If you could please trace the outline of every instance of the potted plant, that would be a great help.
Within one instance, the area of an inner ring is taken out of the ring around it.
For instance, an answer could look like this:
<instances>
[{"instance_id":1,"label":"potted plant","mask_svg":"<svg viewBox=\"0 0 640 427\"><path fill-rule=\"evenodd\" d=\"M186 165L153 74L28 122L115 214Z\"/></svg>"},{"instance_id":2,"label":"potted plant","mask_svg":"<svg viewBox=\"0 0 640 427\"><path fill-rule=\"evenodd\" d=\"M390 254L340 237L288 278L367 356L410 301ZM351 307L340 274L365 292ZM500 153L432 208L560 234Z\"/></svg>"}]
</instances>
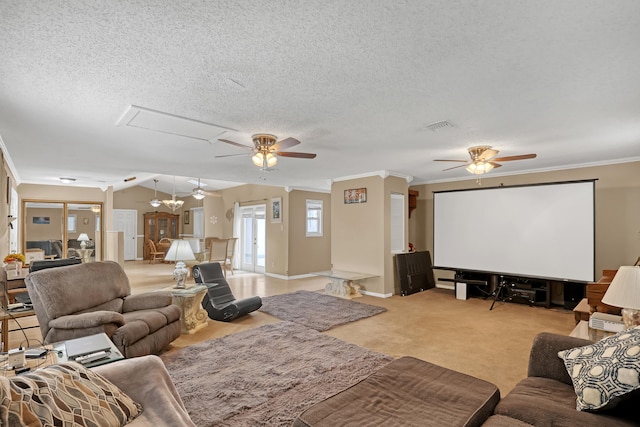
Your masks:
<instances>
[{"instance_id":1,"label":"potted plant","mask_svg":"<svg viewBox=\"0 0 640 427\"><path fill-rule=\"evenodd\" d=\"M26 261L25 255L18 253L11 253L5 256L4 260L7 269L14 269L18 272L20 271L23 265Z\"/></svg>"}]
</instances>

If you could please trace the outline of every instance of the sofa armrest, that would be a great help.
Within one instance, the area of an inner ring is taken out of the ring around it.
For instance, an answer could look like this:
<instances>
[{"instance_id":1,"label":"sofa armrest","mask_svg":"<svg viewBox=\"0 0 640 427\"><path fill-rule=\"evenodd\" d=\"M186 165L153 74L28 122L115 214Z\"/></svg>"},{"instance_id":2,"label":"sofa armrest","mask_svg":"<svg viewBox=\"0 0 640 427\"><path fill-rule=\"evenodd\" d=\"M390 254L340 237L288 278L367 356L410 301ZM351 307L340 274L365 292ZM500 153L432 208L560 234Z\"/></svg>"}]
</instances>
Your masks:
<instances>
[{"instance_id":1,"label":"sofa armrest","mask_svg":"<svg viewBox=\"0 0 640 427\"><path fill-rule=\"evenodd\" d=\"M559 351L587 345L592 343L592 341L573 337L544 332L537 335L534 339L530 354L528 369L528 377L540 377L553 379L571 385L572 381L567 371L563 361L557 354Z\"/></svg>"},{"instance_id":2,"label":"sofa armrest","mask_svg":"<svg viewBox=\"0 0 640 427\"><path fill-rule=\"evenodd\" d=\"M123 360L92 368L94 372L98 373L117 386L135 401L142 404L144 411L131 425L154 425L191 426L195 427L184 407L183 403L163 363L159 357L151 355Z\"/></svg>"},{"instance_id":3,"label":"sofa armrest","mask_svg":"<svg viewBox=\"0 0 640 427\"><path fill-rule=\"evenodd\" d=\"M125 321L124 316L120 313L109 311L96 311L84 313L62 316L49 321L48 327L58 329L85 329L110 324L115 324L119 326L124 325Z\"/></svg>"},{"instance_id":4,"label":"sofa armrest","mask_svg":"<svg viewBox=\"0 0 640 427\"><path fill-rule=\"evenodd\" d=\"M125 297L123 307L123 312L128 312L151 309L160 308L165 307L172 304L172 297L170 292L146 292L146 293L131 295Z\"/></svg>"}]
</instances>

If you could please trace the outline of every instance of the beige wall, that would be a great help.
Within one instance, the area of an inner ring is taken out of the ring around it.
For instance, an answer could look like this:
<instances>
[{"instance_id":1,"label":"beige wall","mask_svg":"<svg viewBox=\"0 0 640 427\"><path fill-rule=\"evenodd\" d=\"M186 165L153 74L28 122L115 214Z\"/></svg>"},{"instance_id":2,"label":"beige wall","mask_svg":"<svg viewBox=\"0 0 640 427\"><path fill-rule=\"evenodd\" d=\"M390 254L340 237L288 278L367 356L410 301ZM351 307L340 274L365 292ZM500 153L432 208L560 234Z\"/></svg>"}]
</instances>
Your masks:
<instances>
[{"instance_id":1,"label":"beige wall","mask_svg":"<svg viewBox=\"0 0 640 427\"><path fill-rule=\"evenodd\" d=\"M366 280L363 284L367 292L385 295L394 294L395 284L393 265L393 256L390 251L390 193L403 193L407 199L408 187L406 179L391 176L384 178L380 176L368 177L336 182L332 184L331 199L332 237L331 250L332 267L337 270L343 270L377 275L379 277ZM367 188L367 203L344 204L344 190L357 188Z\"/></svg>"},{"instance_id":2,"label":"beige wall","mask_svg":"<svg viewBox=\"0 0 640 427\"><path fill-rule=\"evenodd\" d=\"M622 265L632 265L640 255L640 161L613 165L588 167L557 171L501 177L493 177L489 174L481 179L482 187L545 183L579 180L596 179L595 212L596 231L595 278L599 278L603 269L615 269ZM417 209L413 212L410 224L410 240L421 250L433 250L433 192L447 190L477 188L476 180L472 179L464 181L421 185L410 187L420 192ZM436 277L450 277L452 272L436 272Z\"/></svg>"},{"instance_id":3,"label":"beige wall","mask_svg":"<svg viewBox=\"0 0 640 427\"><path fill-rule=\"evenodd\" d=\"M233 227L234 203L238 202L242 206L265 204L267 213L266 224L266 256L265 267L266 273L279 276L295 276L330 268L330 242L331 238L330 199L329 194L295 190L288 192L281 187L250 184L219 191L222 197L207 197L205 205L205 224L206 236L232 237ZM324 200L324 236L317 238L305 238L304 221L306 217L306 199ZM270 206L271 198L282 197L282 223L271 223ZM214 214L217 218L217 224L211 224L210 218Z\"/></svg>"},{"instance_id":4,"label":"beige wall","mask_svg":"<svg viewBox=\"0 0 640 427\"><path fill-rule=\"evenodd\" d=\"M290 219L289 224L289 263L288 276L294 276L317 271L329 270L331 266L331 195L327 193L294 190L289 193L289 207L287 215ZM323 237L306 237L306 200L321 200L323 204Z\"/></svg>"}]
</instances>

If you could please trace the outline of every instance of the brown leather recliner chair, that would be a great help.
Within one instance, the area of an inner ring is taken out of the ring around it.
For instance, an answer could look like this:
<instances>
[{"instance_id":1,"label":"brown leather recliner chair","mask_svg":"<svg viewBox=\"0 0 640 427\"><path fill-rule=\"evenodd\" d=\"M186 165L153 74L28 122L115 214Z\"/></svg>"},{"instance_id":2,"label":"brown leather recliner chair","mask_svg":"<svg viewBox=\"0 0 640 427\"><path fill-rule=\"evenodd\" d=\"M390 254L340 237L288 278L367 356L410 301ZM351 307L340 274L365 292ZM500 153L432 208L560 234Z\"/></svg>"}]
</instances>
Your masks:
<instances>
[{"instance_id":1,"label":"brown leather recliner chair","mask_svg":"<svg viewBox=\"0 0 640 427\"><path fill-rule=\"evenodd\" d=\"M105 332L126 358L135 357L159 352L180 335L180 308L173 304L170 292L154 292L132 295L128 278L119 264L111 261L102 261L47 269L30 273L24 280L38 319L44 342L51 343Z\"/></svg>"}]
</instances>

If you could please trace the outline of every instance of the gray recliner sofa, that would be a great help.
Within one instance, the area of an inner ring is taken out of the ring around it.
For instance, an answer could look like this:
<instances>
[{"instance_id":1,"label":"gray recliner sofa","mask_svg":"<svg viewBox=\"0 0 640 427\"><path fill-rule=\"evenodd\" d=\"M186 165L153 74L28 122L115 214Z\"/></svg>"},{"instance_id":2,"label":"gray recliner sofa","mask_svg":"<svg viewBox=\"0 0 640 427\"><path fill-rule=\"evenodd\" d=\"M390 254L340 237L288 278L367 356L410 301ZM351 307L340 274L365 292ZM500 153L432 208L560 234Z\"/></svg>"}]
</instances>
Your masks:
<instances>
[{"instance_id":1,"label":"gray recliner sofa","mask_svg":"<svg viewBox=\"0 0 640 427\"><path fill-rule=\"evenodd\" d=\"M119 264L109 261L102 261L47 269L30 273L24 281L34 307L45 344L101 333L106 333L126 358L158 353L180 335L180 308L172 303L171 293L165 292L154 292L132 295L128 278Z\"/></svg>"}]
</instances>

